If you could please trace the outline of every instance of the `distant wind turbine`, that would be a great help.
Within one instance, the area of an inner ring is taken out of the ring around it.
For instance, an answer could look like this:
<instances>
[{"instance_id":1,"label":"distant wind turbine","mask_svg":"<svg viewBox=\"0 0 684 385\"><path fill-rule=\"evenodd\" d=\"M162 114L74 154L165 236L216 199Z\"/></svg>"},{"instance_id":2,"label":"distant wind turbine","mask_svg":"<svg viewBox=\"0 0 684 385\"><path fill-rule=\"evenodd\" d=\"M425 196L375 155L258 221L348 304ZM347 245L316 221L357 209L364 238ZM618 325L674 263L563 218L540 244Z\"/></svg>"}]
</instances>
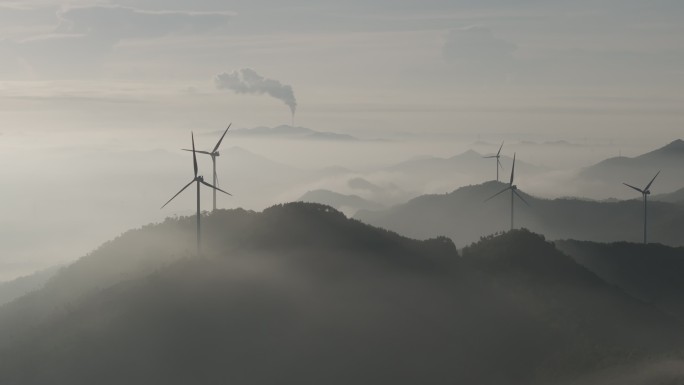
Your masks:
<instances>
[{"instance_id":1,"label":"distant wind turbine","mask_svg":"<svg viewBox=\"0 0 684 385\"><path fill-rule=\"evenodd\" d=\"M222 192L228 195L233 195L212 185L204 181L203 176L198 175L198 167L194 142L194 134L191 133L192 143L193 160L194 172L194 178L177 193L168 201L161 207L162 209L181 193L188 187L193 183L197 183L197 253L199 257L201 249L200 244L201 239L200 224L201 213L200 206L200 185L203 184L211 188L215 191L217 190Z\"/></svg>"},{"instance_id":2,"label":"distant wind turbine","mask_svg":"<svg viewBox=\"0 0 684 385\"><path fill-rule=\"evenodd\" d=\"M496 158L496 162L497 164L496 169L497 175L496 180L498 183L499 179L499 168L502 168L502 165L500 161L500 154L504 143L503 141L496 155L489 156L485 156L482 158Z\"/></svg>"},{"instance_id":3,"label":"distant wind turbine","mask_svg":"<svg viewBox=\"0 0 684 385\"><path fill-rule=\"evenodd\" d=\"M216 169L216 157L220 156L220 152L218 150L220 146L222 141L230 127L231 127L232 123L230 123L217 143L211 152L203 151L198 150L197 153L204 154L211 156L213 167L213 186L219 186L217 174ZM213 192L213 210L216 210L216 189ZM194 151L189 149L182 149L185 151Z\"/></svg>"},{"instance_id":4,"label":"distant wind turbine","mask_svg":"<svg viewBox=\"0 0 684 385\"><path fill-rule=\"evenodd\" d=\"M499 192L485 200L485 202L490 200L506 191L511 190L511 230L515 229L514 228L514 200L515 196L522 200L525 204L529 206L529 203L519 194L517 190L518 190L517 186L513 184L514 180L514 176L515 162L516 156L514 152L513 163L511 173L510 181L508 186Z\"/></svg>"},{"instance_id":5,"label":"distant wind turbine","mask_svg":"<svg viewBox=\"0 0 684 385\"><path fill-rule=\"evenodd\" d=\"M644 244L648 243L647 242L647 196L651 194L650 188L655 179L659 175L660 171L659 170L653 178L644 189L640 189L631 185L624 183L623 184L641 193L643 197L644 205L644 226L643 230L644 236Z\"/></svg>"}]
</instances>

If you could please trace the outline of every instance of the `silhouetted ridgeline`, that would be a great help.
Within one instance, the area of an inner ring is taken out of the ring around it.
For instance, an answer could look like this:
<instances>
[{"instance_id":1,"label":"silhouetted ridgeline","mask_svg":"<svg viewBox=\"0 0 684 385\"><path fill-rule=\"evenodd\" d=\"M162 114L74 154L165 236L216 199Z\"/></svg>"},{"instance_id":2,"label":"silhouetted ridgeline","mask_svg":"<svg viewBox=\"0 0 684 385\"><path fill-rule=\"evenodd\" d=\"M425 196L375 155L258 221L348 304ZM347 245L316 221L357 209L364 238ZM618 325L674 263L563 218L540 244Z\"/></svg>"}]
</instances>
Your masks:
<instances>
[{"instance_id":1,"label":"silhouetted ridgeline","mask_svg":"<svg viewBox=\"0 0 684 385\"><path fill-rule=\"evenodd\" d=\"M593 190L602 190L611 192L609 196L614 196L614 191L625 191L622 183L624 182L639 186L648 182L659 169L662 173L653 187L654 194L673 191L681 188L684 177L684 140L677 139L663 147L635 157L616 157L607 159L582 170L575 182L585 184L586 188ZM593 184L594 188L590 188Z\"/></svg>"},{"instance_id":2,"label":"silhouetted ridgeline","mask_svg":"<svg viewBox=\"0 0 684 385\"><path fill-rule=\"evenodd\" d=\"M668 315L608 284L545 241L541 236L523 230L486 238L464 249L461 257L447 238L417 241L349 219L329 207L314 204L295 203L271 207L259 213L242 210L220 210L203 218L206 257L190 257L183 250L194 247L194 218L179 218L129 232L61 271L43 289L0 308L0 384L270 384L274 383L351 384L544 384L574 381L581 383L589 376L646 365L659 368L663 362L678 364L678 351L682 344L682 325ZM662 368L643 375L649 378L681 378Z\"/></svg>"},{"instance_id":3,"label":"silhouetted ridgeline","mask_svg":"<svg viewBox=\"0 0 684 385\"><path fill-rule=\"evenodd\" d=\"M483 234L489 234L510 228L510 193L505 193L489 201L483 201L508 185L492 182L460 188L448 194L436 195L425 195L383 211L360 211L354 216L367 223L389 229L410 237L427 238L442 235L448 236L460 247L476 240ZM553 239L574 239L604 242L628 241L637 242L643 239L643 202L639 199L626 201L606 202L565 198L552 200L536 198L519 191L530 205L515 200L515 227L524 227ZM676 246L684 245L681 229L684 228L684 206L662 202L649 202L649 241Z\"/></svg>"}]
</instances>

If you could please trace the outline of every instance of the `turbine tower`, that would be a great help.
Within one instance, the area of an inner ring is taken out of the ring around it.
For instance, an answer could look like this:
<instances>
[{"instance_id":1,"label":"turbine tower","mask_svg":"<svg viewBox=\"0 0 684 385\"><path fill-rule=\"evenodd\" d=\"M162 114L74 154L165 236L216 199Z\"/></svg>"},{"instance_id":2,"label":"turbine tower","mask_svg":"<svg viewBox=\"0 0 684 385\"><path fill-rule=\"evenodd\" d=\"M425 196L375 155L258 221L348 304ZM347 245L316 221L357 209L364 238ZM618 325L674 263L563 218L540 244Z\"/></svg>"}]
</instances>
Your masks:
<instances>
[{"instance_id":1,"label":"turbine tower","mask_svg":"<svg viewBox=\"0 0 684 385\"><path fill-rule=\"evenodd\" d=\"M641 193L643 197L644 207L644 226L643 230L644 236L644 244L648 243L647 242L647 196L651 194L650 188L655 179L659 175L660 171L659 170L653 178L644 189L640 189L631 185L624 183L623 184Z\"/></svg>"},{"instance_id":2,"label":"turbine tower","mask_svg":"<svg viewBox=\"0 0 684 385\"><path fill-rule=\"evenodd\" d=\"M211 156L213 167L213 185L218 187L218 179L216 169L216 157L220 156L220 152L218 150L221 144L221 143L232 123L230 123L217 143L211 152L205 151L195 151L196 153L205 154ZM216 189L213 192L213 210L216 210ZM194 151L189 149L182 149L185 151Z\"/></svg>"},{"instance_id":3,"label":"turbine tower","mask_svg":"<svg viewBox=\"0 0 684 385\"><path fill-rule=\"evenodd\" d=\"M501 163L500 160L500 154L504 143L503 141L496 155L489 156L485 156L482 158L496 158L497 168L496 166L496 171L497 175L496 180L498 183L499 179L499 168L503 168Z\"/></svg>"},{"instance_id":4,"label":"turbine tower","mask_svg":"<svg viewBox=\"0 0 684 385\"><path fill-rule=\"evenodd\" d=\"M203 184L211 188L215 191L217 190L222 192L228 195L233 195L212 185L204 181L203 176L198 175L198 167L194 142L194 134L191 133L192 143L193 160L194 174L194 178L177 193L170 199L161 207L162 209L181 193L188 187L193 183L197 184L197 254L199 257L201 250L200 243L201 239L200 224L201 213L200 206L200 185Z\"/></svg>"},{"instance_id":5,"label":"turbine tower","mask_svg":"<svg viewBox=\"0 0 684 385\"><path fill-rule=\"evenodd\" d=\"M515 152L514 154L513 163L511 173L510 181L508 186L502 190L485 200L485 202L490 200L495 197L509 190L511 191L511 230L515 229L514 228L514 201L515 195L521 200L527 205L529 206L529 204L520 194L517 190L518 190L517 186L513 184L514 180L515 159L516 157Z\"/></svg>"}]
</instances>

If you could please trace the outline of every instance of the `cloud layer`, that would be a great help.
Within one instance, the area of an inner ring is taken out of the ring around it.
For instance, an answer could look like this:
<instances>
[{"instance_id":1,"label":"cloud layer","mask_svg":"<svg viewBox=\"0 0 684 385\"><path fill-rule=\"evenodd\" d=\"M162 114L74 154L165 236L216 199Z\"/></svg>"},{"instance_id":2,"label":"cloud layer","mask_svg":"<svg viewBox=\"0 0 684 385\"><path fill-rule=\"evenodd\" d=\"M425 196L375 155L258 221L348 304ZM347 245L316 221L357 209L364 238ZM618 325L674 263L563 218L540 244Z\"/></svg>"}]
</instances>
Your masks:
<instances>
[{"instance_id":1,"label":"cloud layer","mask_svg":"<svg viewBox=\"0 0 684 385\"><path fill-rule=\"evenodd\" d=\"M177 35L198 35L216 31L228 23L233 14L225 12L146 11L134 8L113 6L82 6L78 7L64 7L55 14L56 25L51 31L22 38L2 42L0 49L20 59L34 75L41 77L84 76L99 68L107 54L120 42L138 39L151 39Z\"/></svg>"}]
</instances>

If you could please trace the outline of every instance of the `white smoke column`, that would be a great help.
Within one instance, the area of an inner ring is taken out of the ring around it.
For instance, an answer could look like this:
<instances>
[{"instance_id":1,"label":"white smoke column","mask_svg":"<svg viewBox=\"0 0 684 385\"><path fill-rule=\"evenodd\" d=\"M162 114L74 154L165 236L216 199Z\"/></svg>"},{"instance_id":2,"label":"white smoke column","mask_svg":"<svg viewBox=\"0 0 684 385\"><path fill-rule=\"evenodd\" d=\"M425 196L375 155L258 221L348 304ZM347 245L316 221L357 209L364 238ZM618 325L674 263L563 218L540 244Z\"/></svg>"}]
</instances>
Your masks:
<instances>
[{"instance_id":1,"label":"white smoke column","mask_svg":"<svg viewBox=\"0 0 684 385\"><path fill-rule=\"evenodd\" d=\"M267 94L274 98L281 100L290 108L293 118L296 110L297 104L292 87L284 84L277 80L265 78L252 69L248 68L244 68L233 72L220 74L215 77L215 84L218 89L226 89L231 90L239 94Z\"/></svg>"}]
</instances>

